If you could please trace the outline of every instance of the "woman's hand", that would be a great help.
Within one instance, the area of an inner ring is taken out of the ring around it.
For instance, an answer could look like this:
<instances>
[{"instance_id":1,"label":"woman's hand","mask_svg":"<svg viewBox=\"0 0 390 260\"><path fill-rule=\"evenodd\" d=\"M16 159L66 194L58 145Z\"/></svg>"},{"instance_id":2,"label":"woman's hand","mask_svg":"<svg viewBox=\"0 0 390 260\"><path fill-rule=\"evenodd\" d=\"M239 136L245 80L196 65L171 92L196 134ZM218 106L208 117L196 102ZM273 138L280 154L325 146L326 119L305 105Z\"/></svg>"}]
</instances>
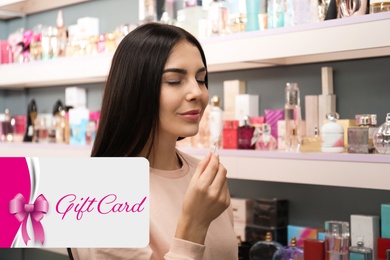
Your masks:
<instances>
[{"instance_id":1,"label":"woman's hand","mask_svg":"<svg viewBox=\"0 0 390 260\"><path fill-rule=\"evenodd\" d=\"M230 196L227 184L227 170L219 161L219 156L210 152L199 164L190 183L184 199L181 217L180 217L176 233L176 238L178 238L191 241L196 243L203 244L207 233L208 228L211 222L221 214L230 204Z\"/></svg>"}]
</instances>

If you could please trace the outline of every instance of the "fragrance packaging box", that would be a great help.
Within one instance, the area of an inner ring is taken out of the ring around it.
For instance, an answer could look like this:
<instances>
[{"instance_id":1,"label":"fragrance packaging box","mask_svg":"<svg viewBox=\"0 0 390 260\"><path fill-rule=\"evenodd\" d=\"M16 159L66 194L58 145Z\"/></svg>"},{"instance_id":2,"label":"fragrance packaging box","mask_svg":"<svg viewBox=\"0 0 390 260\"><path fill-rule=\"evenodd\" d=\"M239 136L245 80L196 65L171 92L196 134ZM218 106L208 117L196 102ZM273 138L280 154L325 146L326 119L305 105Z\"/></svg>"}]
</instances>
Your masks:
<instances>
[{"instance_id":1,"label":"fragrance packaging box","mask_svg":"<svg viewBox=\"0 0 390 260\"><path fill-rule=\"evenodd\" d=\"M253 199L243 198L231 198L231 205L233 212L234 223L249 224L253 223Z\"/></svg>"},{"instance_id":2,"label":"fragrance packaging box","mask_svg":"<svg viewBox=\"0 0 390 260\"><path fill-rule=\"evenodd\" d=\"M384 238L390 238L390 204L382 204L381 207L381 237Z\"/></svg>"},{"instance_id":3,"label":"fragrance packaging box","mask_svg":"<svg viewBox=\"0 0 390 260\"><path fill-rule=\"evenodd\" d=\"M223 108L224 112L223 119L226 120L235 120L236 107L236 96L242 94L246 94L246 83L245 81L237 80L229 80L223 82Z\"/></svg>"},{"instance_id":4,"label":"fragrance packaging box","mask_svg":"<svg viewBox=\"0 0 390 260\"><path fill-rule=\"evenodd\" d=\"M323 240L307 238L307 239L304 240L304 259L307 260L325 260L325 241Z\"/></svg>"},{"instance_id":5,"label":"fragrance packaging box","mask_svg":"<svg viewBox=\"0 0 390 260\"><path fill-rule=\"evenodd\" d=\"M67 87L65 90L65 105L74 108L85 108L87 104L87 97L86 90L85 88L73 87Z\"/></svg>"},{"instance_id":6,"label":"fragrance packaging box","mask_svg":"<svg viewBox=\"0 0 390 260\"><path fill-rule=\"evenodd\" d=\"M254 211L253 222L256 225L266 227L287 227L288 223L288 204L289 206L288 200L284 199L272 198L258 198L254 200L254 204L253 211Z\"/></svg>"},{"instance_id":7,"label":"fragrance packaging box","mask_svg":"<svg viewBox=\"0 0 390 260\"><path fill-rule=\"evenodd\" d=\"M359 239L362 239L365 247L372 249L373 256L377 255L377 241L380 236L380 220L379 216L362 215L354 214L350 216L351 241L351 246L357 246Z\"/></svg>"},{"instance_id":8,"label":"fragrance packaging box","mask_svg":"<svg viewBox=\"0 0 390 260\"><path fill-rule=\"evenodd\" d=\"M259 115L259 96L257 95L243 94L238 94L240 95L236 95L235 100L236 100L235 109L235 115L236 119L242 121L245 116L254 117L260 116Z\"/></svg>"},{"instance_id":9,"label":"fragrance packaging box","mask_svg":"<svg viewBox=\"0 0 390 260\"><path fill-rule=\"evenodd\" d=\"M386 238L378 238L377 242L378 244L378 260L388 260L387 256L387 252L390 251L390 239Z\"/></svg>"},{"instance_id":10,"label":"fragrance packaging box","mask_svg":"<svg viewBox=\"0 0 390 260\"><path fill-rule=\"evenodd\" d=\"M294 236L296 239L296 245L303 248L305 239L316 239L319 231L319 229L312 228L308 227L304 227L291 225L288 225L288 241L290 241Z\"/></svg>"}]
</instances>

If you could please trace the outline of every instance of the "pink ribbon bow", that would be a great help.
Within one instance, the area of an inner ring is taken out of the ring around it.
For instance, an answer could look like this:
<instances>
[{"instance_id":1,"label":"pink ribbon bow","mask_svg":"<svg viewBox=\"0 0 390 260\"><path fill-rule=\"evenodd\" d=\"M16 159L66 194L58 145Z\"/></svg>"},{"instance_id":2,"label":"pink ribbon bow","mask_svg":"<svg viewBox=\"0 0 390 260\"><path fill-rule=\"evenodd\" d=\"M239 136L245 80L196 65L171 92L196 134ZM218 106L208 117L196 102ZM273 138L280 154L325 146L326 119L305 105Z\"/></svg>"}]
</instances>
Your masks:
<instances>
[{"instance_id":1,"label":"pink ribbon bow","mask_svg":"<svg viewBox=\"0 0 390 260\"><path fill-rule=\"evenodd\" d=\"M48 211L48 202L45 197L41 193L37 198L33 204L26 204L25 199L23 195L19 193L9 203L9 210L11 214L15 215L16 219L20 222L22 222L22 236L24 241L26 245L30 238L27 232L27 227L26 229L28 217L30 214L33 229L34 233L35 241L41 241L42 246L44 243L44 230L42 225L40 222Z\"/></svg>"}]
</instances>

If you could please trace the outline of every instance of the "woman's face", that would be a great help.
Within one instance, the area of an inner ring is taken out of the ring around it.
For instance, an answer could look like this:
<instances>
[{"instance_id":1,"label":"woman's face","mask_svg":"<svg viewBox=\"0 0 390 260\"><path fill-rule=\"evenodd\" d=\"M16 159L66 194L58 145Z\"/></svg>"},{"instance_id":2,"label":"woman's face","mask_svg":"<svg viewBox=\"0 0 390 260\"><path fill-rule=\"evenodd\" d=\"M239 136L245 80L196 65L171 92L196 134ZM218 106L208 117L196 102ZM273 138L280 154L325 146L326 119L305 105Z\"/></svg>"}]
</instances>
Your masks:
<instances>
[{"instance_id":1,"label":"woman's face","mask_svg":"<svg viewBox=\"0 0 390 260\"><path fill-rule=\"evenodd\" d=\"M199 123L209 99L208 90L205 85L206 69L204 65L199 51L197 47L186 41L180 41L173 49L165 65L162 76L162 80L160 102L160 118L159 135L163 138L171 138L175 140L179 137L186 137L195 135L198 131Z\"/></svg>"}]
</instances>

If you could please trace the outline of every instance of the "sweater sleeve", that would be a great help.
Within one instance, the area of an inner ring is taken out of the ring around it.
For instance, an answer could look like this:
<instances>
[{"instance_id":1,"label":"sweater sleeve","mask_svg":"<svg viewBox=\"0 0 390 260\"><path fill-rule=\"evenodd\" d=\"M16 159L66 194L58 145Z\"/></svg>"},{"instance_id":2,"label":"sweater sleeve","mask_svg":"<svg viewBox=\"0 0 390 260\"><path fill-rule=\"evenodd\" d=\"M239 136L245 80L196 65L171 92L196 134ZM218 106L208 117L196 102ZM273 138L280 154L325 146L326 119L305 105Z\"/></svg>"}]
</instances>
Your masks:
<instances>
[{"instance_id":1,"label":"sweater sleeve","mask_svg":"<svg viewBox=\"0 0 390 260\"><path fill-rule=\"evenodd\" d=\"M165 260L177 260L181 259L192 260L199 260L203 259L204 252L206 247L203 245L184 240L176 238L173 238L169 251L164 257Z\"/></svg>"}]
</instances>

